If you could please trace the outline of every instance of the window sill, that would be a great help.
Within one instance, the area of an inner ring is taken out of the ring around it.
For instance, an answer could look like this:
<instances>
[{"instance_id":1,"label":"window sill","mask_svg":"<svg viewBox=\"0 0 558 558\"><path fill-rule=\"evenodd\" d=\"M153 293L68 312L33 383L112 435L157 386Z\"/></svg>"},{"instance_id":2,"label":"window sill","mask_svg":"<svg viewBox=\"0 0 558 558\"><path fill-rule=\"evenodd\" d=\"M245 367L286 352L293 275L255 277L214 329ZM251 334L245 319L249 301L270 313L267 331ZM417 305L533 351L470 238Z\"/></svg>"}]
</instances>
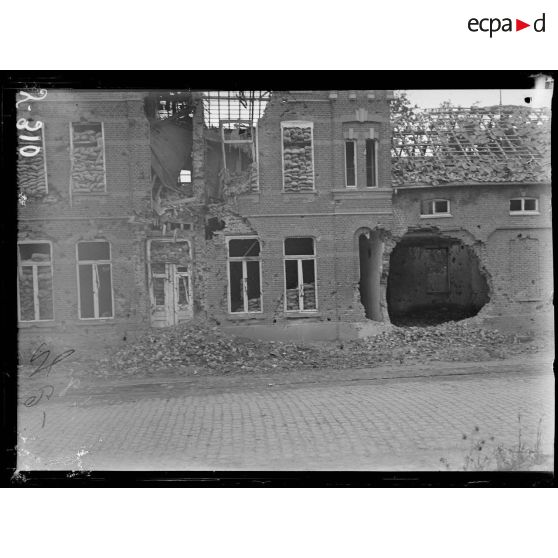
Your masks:
<instances>
[{"instance_id":1,"label":"window sill","mask_svg":"<svg viewBox=\"0 0 558 558\"><path fill-rule=\"evenodd\" d=\"M540 212L536 211L520 211L516 212L509 212L509 215L512 216L533 216L540 215Z\"/></svg>"},{"instance_id":2,"label":"window sill","mask_svg":"<svg viewBox=\"0 0 558 558\"><path fill-rule=\"evenodd\" d=\"M241 312L235 313L229 312L227 316L228 320L243 320L258 319L262 319L264 316L263 312L253 312L255 313Z\"/></svg>"},{"instance_id":3,"label":"window sill","mask_svg":"<svg viewBox=\"0 0 558 558\"><path fill-rule=\"evenodd\" d=\"M21 329L42 328L51 328L57 325L55 320L42 320L38 321L18 321L18 328Z\"/></svg>"},{"instance_id":4,"label":"window sill","mask_svg":"<svg viewBox=\"0 0 558 558\"><path fill-rule=\"evenodd\" d=\"M71 196L108 196L108 192L104 191L105 192L91 192L73 191Z\"/></svg>"},{"instance_id":5,"label":"window sill","mask_svg":"<svg viewBox=\"0 0 558 558\"><path fill-rule=\"evenodd\" d=\"M89 319L80 319L73 325L82 326L92 326L112 324L116 324L115 318L108 318L100 319L93 318Z\"/></svg>"},{"instance_id":6,"label":"window sill","mask_svg":"<svg viewBox=\"0 0 558 558\"><path fill-rule=\"evenodd\" d=\"M420 215L420 218L423 219L442 218L452 218L453 216L454 215L448 213L446 214L440 214L424 215Z\"/></svg>"},{"instance_id":7,"label":"window sill","mask_svg":"<svg viewBox=\"0 0 558 558\"><path fill-rule=\"evenodd\" d=\"M391 198L392 192L392 188L366 187L362 187L358 188L354 187L347 187L342 189L334 189L331 191L334 199L341 199L345 198L356 199L367 199L376 197L387 198Z\"/></svg>"},{"instance_id":8,"label":"window sill","mask_svg":"<svg viewBox=\"0 0 558 558\"><path fill-rule=\"evenodd\" d=\"M317 197L319 193L315 190L311 190L307 191L282 191L280 195L284 196L286 201L295 201L299 202L304 201L314 201Z\"/></svg>"},{"instance_id":9,"label":"window sill","mask_svg":"<svg viewBox=\"0 0 558 558\"><path fill-rule=\"evenodd\" d=\"M321 313L317 310L313 311L285 311L283 316L287 319L310 318L321 317Z\"/></svg>"}]
</instances>

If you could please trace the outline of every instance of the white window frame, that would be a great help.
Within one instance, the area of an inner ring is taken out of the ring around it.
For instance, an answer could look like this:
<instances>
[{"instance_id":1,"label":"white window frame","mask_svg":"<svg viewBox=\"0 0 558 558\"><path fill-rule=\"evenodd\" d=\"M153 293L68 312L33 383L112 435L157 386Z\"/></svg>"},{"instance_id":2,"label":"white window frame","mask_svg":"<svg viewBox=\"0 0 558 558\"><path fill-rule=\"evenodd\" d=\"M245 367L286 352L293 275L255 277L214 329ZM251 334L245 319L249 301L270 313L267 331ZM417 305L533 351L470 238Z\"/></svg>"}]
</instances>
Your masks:
<instances>
[{"instance_id":1,"label":"white window frame","mask_svg":"<svg viewBox=\"0 0 558 558\"><path fill-rule=\"evenodd\" d=\"M524 196L512 198L508 201L514 201L521 200L521 204L522 210L509 210L509 215L540 215L539 208L539 199L535 197L529 197ZM536 206L535 210L525 210L525 200L535 200L535 206Z\"/></svg>"},{"instance_id":2,"label":"white window frame","mask_svg":"<svg viewBox=\"0 0 558 558\"><path fill-rule=\"evenodd\" d=\"M84 240L76 243L75 249L76 251L76 272L77 282L78 304L78 318L81 320L113 320L115 315L114 308L114 295L112 269L112 247L110 242L105 240ZM104 265L109 264L110 276L111 302L111 316L99 317L99 307L98 292L94 276L92 281L93 289L93 294L94 316L85 318L81 316L81 301L80 282L79 265L92 265L92 270L93 274L98 273L98 268L96 267L100 264ZM78 246L82 243L89 243L92 242L106 243L109 247L109 260L79 260Z\"/></svg>"},{"instance_id":3,"label":"white window frame","mask_svg":"<svg viewBox=\"0 0 558 558\"><path fill-rule=\"evenodd\" d=\"M107 193L107 184L106 161L106 149L105 140L104 121L92 121L90 122L69 122L70 134L70 199L74 194L81 195L103 194ZM79 191L74 191L73 186L73 180L72 178L74 162L74 141L73 137L74 131L74 124L80 125L83 124L101 124L102 142L103 166L103 171L104 187L102 191L87 192Z\"/></svg>"},{"instance_id":4,"label":"white window frame","mask_svg":"<svg viewBox=\"0 0 558 558\"><path fill-rule=\"evenodd\" d=\"M232 236L226 237L227 261L228 297L227 295L228 307L228 313L234 316L245 314L259 314L263 313L263 289L262 278L261 239L257 236ZM254 311L249 311L248 300L248 286L247 261L259 261L260 297L260 310ZM231 297L232 291L231 287L230 266L230 262L242 262L243 305L243 310L238 312L233 312L231 306ZM231 257L229 245L231 240L257 240L259 244L260 256L253 256Z\"/></svg>"},{"instance_id":5,"label":"white window frame","mask_svg":"<svg viewBox=\"0 0 558 558\"><path fill-rule=\"evenodd\" d=\"M288 237L283 240L283 252L284 264L283 268L284 286L284 309L286 313L314 313L318 312L318 284L316 258L316 241L315 237L309 236L297 236L293 237ZM287 309L287 293L286 270L286 261L291 260L294 260L298 262L297 266L298 286L298 297L299 305L298 309ZM314 264L314 278L315 300L315 309L304 309L303 271L302 264L302 260L313 260ZM285 255L285 241L290 238L311 238L313 242L314 255Z\"/></svg>"},{"instance_id":6,"label":"white window frame","mask_svg":"<svg viewBox=\"0 0 558 558\"><path fill-rule=\"evenodd\" d=\"M282 121L280 124L281 159L282 169L282 191L288 193L295 193L299 192L303 193L316 191L315 174L315 163L314 140L314 123L310 121L298 121ZM312 190L285 190L285 167L283 134L284 128L292 128L294 127L303 127L310 128L311 134L312 162Z\"/></svg>"},{"instance_id":7,"label":"white window frame","mask_svg":"<svg viewBox=\"0 0 558 558\"><path fill-rule=\"evenodd\" d=\"M345 138L344 143L344 157L345 179L345 187L353 189L358 187L358 181L357 150L358 144L356 139L352 138ZM349 185L348 182L347 154L346 150L348 142L352 142L354 147L353 154L353 161L354 167L355 181L354 185Z\"/></svg>"},{"instance_id":8,"label":"white window frame","mask_svg":"<svg viewBox=\"0 0 558 558\"><path fill-rule=\"evenodd\" d=\"M433 218L448 217L452 217L450 199L444 199L440 198L438 199L428 200L428 204L429 204L433 213L425 214L421 213L420 218ZM437 202L445 202L447 205L447 212L436 212L435 207Z\"/></svg>"},{"instance_id":9,"label":"white window frame","mask_svg":"<svg viewBox=\"0 0 558 558\"><path fill-rule=\"evenodd\" d=\"M364 156L365 162L364 160L365 180L366 188L379 188L378 165L378 160L379 142L377 138L365 138L368 140L372 141L374 146L374 180L375 184L370 187L367 183L367 165L366 142L365 140L364 152Z\"/></svg>"},{"instance_id":10,"label":"white window frame","mask_svg":"<svg viewBox=\"0 0 558 558\"><path fill-rule=\"evenodd\" d=\"M53 252L52 242L47 240L23 240L18 242L18 273L17 292L18 314L18 321L24 323L48 322L55 321L54 294ZM21 311L20 288L19 274L23 266L33 268L33 287L34 309L35 320L25 320L21 319ZM46 319L37 318L40 314L38 296L39 292L38 285L38 266L49 266L51 275L52 316L52 318ZM50 259L48 263L44 262L33 262L22 264L20 256L19 246L23 244L48 244L50 249Z\"/></svg>"}]
</instances>

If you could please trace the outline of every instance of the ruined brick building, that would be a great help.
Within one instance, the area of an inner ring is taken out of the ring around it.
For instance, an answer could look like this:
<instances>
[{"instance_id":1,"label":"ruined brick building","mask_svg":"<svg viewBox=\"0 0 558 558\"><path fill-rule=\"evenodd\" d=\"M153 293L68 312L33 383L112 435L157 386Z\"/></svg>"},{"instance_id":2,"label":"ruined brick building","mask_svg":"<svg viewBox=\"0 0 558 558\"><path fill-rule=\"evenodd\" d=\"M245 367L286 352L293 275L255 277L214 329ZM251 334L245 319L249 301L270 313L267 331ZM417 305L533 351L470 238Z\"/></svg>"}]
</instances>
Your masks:
<instances>
[{"instance_id":1,"label":"ruined brick building","mask_svg":"<svg viewBox=\"0 0 558 558\"><path fill-rule=\"evenodd\" d=\"M488 318L521 314L531 317L549 307L552 287L549 171L546 148L550 144L543 113L528 117L511 110L508 135L496 135L487 142L483 117L476 120L481 132L454 132L462 117L450 112L426 134L424 126L403 126L389 113L393 92L382 90L182 93L54 90L33 105L33 118L44 123L38 134L43 148L36 157L20 157L18 173L20 191L27 197L19 212L18 295L20 338L22 347L44 341L57 345L91 348L130 340L150 326L171 326L199 316L243 334L274 338L332 339L362 335L382 322L407 323L435 308L438 320L478 315ZM531 126L541 141L529 143L521 134Z\"/></svg>"},{"instance_id":2,"label":"ruined brick building","mask_svg":"<svg viewBox=\"0 0 558 558\"><path fill-rule=\"evenodd\" d=\"M478 315L487 324L506 328L535 329L551 327L553 285L550 162L550 115L548 110L513 106L477 107L466 109L448 106L433 110L414 110L412 115L400 113L392 119L392 162L394 221L393 237L399 240L392 254L388 286L388 302L393 322L406 323L431 315L435 322Z\"/></svg>"}]
</instances>

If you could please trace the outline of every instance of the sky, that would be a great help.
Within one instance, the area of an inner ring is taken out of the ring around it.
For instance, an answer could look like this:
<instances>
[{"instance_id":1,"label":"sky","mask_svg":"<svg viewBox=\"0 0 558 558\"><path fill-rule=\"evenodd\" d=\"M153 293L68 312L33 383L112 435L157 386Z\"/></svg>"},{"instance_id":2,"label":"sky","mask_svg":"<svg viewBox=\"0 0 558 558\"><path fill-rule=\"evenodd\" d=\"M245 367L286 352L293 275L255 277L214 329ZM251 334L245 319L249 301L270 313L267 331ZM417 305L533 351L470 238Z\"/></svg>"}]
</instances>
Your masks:
<instances>
[{"instance_id":1,"label":"sky","mask_svg":"<svg viewBox=\"0 0 558 558\"><path fill-rule=\"evenodd\" d=\"M487 106L498 105L500 102L500 92L503 105L508 104L539 107L545 106L550 107L551 103L552 90L548 89L540 89L536 90L536 95L534 89L481 89L459 90L406 90L407 94L413 105L416 104L422 108L430 108L437 107L444 101L450 100L454 105L470 106L478 100L481 106ZM525 97L531 97L531 101L528 105L525 101Z\"/></svg>"}]
</instances>

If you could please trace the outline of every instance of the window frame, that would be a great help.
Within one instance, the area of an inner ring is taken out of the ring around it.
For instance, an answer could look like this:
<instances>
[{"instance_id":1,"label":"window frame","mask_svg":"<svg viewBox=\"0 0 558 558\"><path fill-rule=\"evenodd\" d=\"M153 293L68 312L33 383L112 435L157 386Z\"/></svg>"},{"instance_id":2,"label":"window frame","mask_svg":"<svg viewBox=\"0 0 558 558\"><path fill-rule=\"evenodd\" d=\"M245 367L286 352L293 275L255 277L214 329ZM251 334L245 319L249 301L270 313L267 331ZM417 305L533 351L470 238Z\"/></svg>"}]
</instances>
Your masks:
<instances>
[{"instance_id":1,"label":"window frame","mask_svg":"<svg viewBox=\"0 0 558 558\"><path fill-rule=\"evenodd\" d=\"M22 240L17 242L18 275L17 290L18 318L18 322L25 323L30 323L51 322L55 321L54 288L53 250L52 242L48 240ZM35 316L40 315L38 304L38 270L36 269L39 265L46 267L47 265L50 267L51 279L52 313L52 318L44 319L23 320L21 317L21 304L20 285L19 274L22 267L19 248L20 244L45 244L49 245L50 255L49 263L32 262L24 265L33 268L33 289L34 311Z\"/></svg>"},{"instance_id":2,"label":"window frame","mask_svg":"<svg viewBox=\"0 0 558 558\"><path fill-rule=\"evenodd\" d=\"M379 142L377 138L366 138L365 143L364 159L365 159L364 167L365 173L365 180L366 188L379 188L378 169L378 158ZM374 181L374 185L368 185L368 175L367 152L367 146L369 141L374 147L374 158L373 156L374 172L373 177Z\"/></svg>"},{"instance_id":3,"label":"window frame","mask_svg":"<svg viewBox=\"0 0 558 558\"><path fill-rule=\"evenodd\" d=\"M520 197L509 198L510 205L512 201L521 200L521 210L513 210L509 209L509 215L540 215L539 206L539 198L533 197L522 196ZM535 200L535 206L536 206L534 210L525 210L525 200Z\"/></svg>"},{"instance_id":4,"label":"window frame","mask_svg":"<svg viewBox=\"0 0 558 558\"><path fill-rule=\"evenodd\" d=\"M229 314L235 316L246 314L263 314L263 295L262 272L262 260L261 253L262 247L260 237L252 235L246 236L230 236L226 237L227 263L227 302ZM250 311L248 303L248 293L247 288L243 290L243 311L232 312L232 298L231 300L232 291L230 267L230 262L242 262L242 278L247 286L247 261L255 261L259 262L260 302L260 309L256 311ZM257 240L259 244L259 256L230 256L230 249L229 245L231 240Z\"/></svg>"},{"instance_id":5,"label":"window frame","mask_svg":"<svg viewBox=\"0 0 558 558\"><path fill-rule=\"evenodd\" d=\"M78 305L78 320L115 320L114 295L112 268L112 247L110 241L94 239L92 240L84 240L77 242L75 246L76 258L76 273L77 283ZM95 266L99 264L109 265L110 277L111 307L111 316L99 317L99 308L98 291L93 287L93 305L95 317L82 317L81 312L81 297L80 274L80 265L90 265ZM106 243L109 247L109 260L79 260L78 246L82 243L92 243L90 242Z\"/></svg>"},{"instance_id":6,"label":"window frame","mask_svg":"<svg viewBox=\"0 0 558 558\"><path fill-rule=\"evenodd\" d=\"M316 192L315 169L314 131L314 122L301 120L280 121L280 135L281 153L282 175L282 192L289 193L289 194ZM283 132L285 128L294 128L299 127L303 128L306 127L310 128L311 138L312 164L312 189L300 190L289 190L285 189L285 170L284 145Z\"/></svg>"},{"instance_id":7,"label":"window frame","mask_svg":"<svg viewBox=\"0 0 558 558\"><path fill-rule=\"evenodd\" d=\"M69 121L70 149L70 183L69 187L70 191L70 201L73 195L102 195L107 193L107 183L106 160L106 147L104 123L103 121L80 122L75 122ZM90 124L100 124L101 128L102 140L103 168L104 187L103 190L85 192L83 191L78 191L74 190L72 177L74 165L74 140L73 133L75 124L79 125Z\"/></svg>"},{"instance_id":8,"label":"window frame","mask_svg":"<svg viewBox=\"0 0 558 558\"><path fill-rule=\"evenodd\" d=\"M426 200L433 213L422 213L422 206L421 211L420 218L429 218L450 217L454 217L451 213L451 201L446 198L438 198L430 200ZM447 205L447 212L435 212L435 206L437 202L445 202Z\"/></svg>"},{"instance_id":9,"label":"window frame","mask_svg":"<svg viewBox=\"0 0 558 558\"><path fill-rule=\"evenodd\" d=\"M316 238L312 236L290 236L283 239L283 272L284 288L283 292L284 302L284 309L285 313L306 313L313 314L318 312L318 289L317 266L317 245ZM314 269L315 309L301 309L304 303L304 293L300 291L300 286L304 284L303 279L302 260L313 260ZM287 291L286 268L286 261L297 261L297 270L299 294L298 296L299 304L297 309L287 309ZM313 246L313 255L286 255L285 250L286 240L292 238L311 238Z\"/></svg>"},{"instance_id":10,"label":"window frame","mask_svg":"<svg viewBox=\"0 0 558 558\"><path fill-rule=\"evenodd\" d=\"M357 152L358 144L356 139L352 138L345 138L344 145L344 156L345 178L345 187L350 189L354 189L358 188L358 162ZM348 182L348 178L347 155L347 144L352 142L353 146L353 155L354 177L354 184L349 186Z\"/></svg>"}]
</instances>

